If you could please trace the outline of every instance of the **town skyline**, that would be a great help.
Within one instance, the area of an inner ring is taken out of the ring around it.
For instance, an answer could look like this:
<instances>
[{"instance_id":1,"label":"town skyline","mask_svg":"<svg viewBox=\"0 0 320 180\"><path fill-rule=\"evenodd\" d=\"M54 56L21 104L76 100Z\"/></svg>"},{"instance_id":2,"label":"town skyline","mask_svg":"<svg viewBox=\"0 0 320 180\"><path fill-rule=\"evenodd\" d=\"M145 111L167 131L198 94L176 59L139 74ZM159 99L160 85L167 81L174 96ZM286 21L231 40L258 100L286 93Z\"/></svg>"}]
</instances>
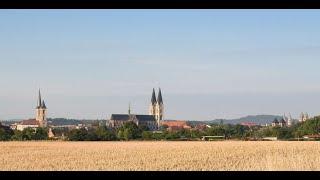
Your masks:
<instances>
[{"instance_id":1,"label":"town skyline","mask_svg":"<svg viewBox=\"0 0 320 180\"><path fill-rule=\"evenodd\" d=\"M316 116L318 115L310 114L307 112L302 111L300 114L296 113L292 113L295 115L296 114L298 115L294 116L293 117L291 112L285 112L282 114L247 114L242 116L230 118L226 118L198 119L188 119L176 118L180 120L195 121L200 121L217 120L222 119L226 120L230 120L242 118L249 116L269 115L278 116L289 117L294 119L292 120L298 120L302 118L301 115L301 113L306 114L307 116L311 115L312 116ZM124 111L120 112L116 112L116 114L125 113L123 114L128 114L128 112L132 114L150 114L150 104L153 104L154 98L154 87L153 89L153 93L150 99L149 106L149 112L143 111L137 112L132 110L132 104L130 101L128 104L128 108L126 112ZM50 112L48 118L62 118L71 119L75 119L90 120L88 119L95 120L106 120L110 119L108 118L113 113L108 114L107 116L108 116L107 118L103 117L104 118L89 118L83 117L85 118L64 117L58 117L52 116L50 117ZM35 109L39 108L39 104L44 103L45 98L40 98L42 97L41 93L41 89L38 89L37 98L37 105ZM19 118L5 119L0 119L1 120L20 120L27 117L23 117ZM174 118L164 118L164 120L171 120ZM159 87L158 91L161 95L161 90ZM162 98L161 96L161 100L162 102ZM31 117L30 115L29 119Z\"/></svg>"},{"instance_id":2,"label":"town skyline","mask_svg":"<svg viewBox=\"0 0 320 180\"><path fill-rule=\"evenodd\" d=\"M150 89L161 87L164 92L164 100L166 105L165 118L194 120L230 119L251 115L267 114L278 115L289 112L294 117L299 117L301 112L307 112L312 116L318 115L319 111L320 87L318 81L320 74L317 68L320 64L320 40L318 34L320 27L315 21L320 17L320 12L313 10L67 10L0 10L1 29L0 58L0 120L34 117L34 109L37 88L41 88L48 104L48 117L60 117L82 119L105 119L113 113L126 113L129 101L135 113L147 113L150 100Z\"/></svg>"}]
</instances>

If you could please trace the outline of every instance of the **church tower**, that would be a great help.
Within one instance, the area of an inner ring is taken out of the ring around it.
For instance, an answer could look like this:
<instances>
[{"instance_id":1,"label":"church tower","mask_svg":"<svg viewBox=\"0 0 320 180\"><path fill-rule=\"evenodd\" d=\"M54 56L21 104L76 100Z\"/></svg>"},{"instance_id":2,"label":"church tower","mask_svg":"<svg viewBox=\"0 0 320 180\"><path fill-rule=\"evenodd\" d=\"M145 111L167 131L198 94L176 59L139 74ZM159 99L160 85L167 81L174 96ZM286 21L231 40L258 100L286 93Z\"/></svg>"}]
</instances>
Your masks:
<instances>
[{"instance_id":1,"label":"church tower","mask_svg":"<svg viewBox=\"0 0 320 180\"><path fill-rule=\"evenodd\" d=\"M289 115L288 119L287 124L289 127L292 126L292 118L290 112Z\"/></svg>"},{"instance_id":2,"label":"church tower","mask_svg":"<svg viewBox=\"0 0 320 180\"><path fill-rule=\"evenodd\" d=\"M149 107L149 115L151 115L155 116L156 114L156 106L157 102L154 87L153 90L151 99L151 103Z\"/></svg>"},{"instance_id":3,"label":"church tower","mask_svg":"<svg viewBox=\"0 0 320 180\"><path fill-rule=\"evenodd\" d=\"M47 108L45 104L44 100L41 99L41 93L39 88L38 103L38 104L36 108L36 121L38 121L41 128L42 127L47 127L47 121L46 114Z\"/></svg>"},{"instance_id":4,"label":"church tower","mask_svg":"<svg viewBox=\"0 0 320 180\"><path fill-rule=\"evenodd\" d=\"M158 96L156 106L156 116L155 116L157 121L158 127L159 128L160 128L162 119L163 119L164 109L163 101L160 87L159 89Z\"/></svg>"}]
</instances>

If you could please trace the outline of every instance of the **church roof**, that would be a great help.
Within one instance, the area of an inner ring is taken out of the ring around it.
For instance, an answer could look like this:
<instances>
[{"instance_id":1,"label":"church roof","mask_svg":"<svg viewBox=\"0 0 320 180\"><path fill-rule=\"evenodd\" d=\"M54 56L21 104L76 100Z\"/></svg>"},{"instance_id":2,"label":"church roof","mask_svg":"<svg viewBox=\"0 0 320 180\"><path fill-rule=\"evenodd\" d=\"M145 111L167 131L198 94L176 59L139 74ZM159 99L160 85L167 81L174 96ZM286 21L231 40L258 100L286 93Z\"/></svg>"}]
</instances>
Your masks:
<instances>
[{"instance_id":1,"label":"church roof","mask_svg":"<svg viewBox=\"0 0 320 180\"><path fill-rule=\"evenodd\" d=\"M39 125L39 122L35 119L30 119L28 120L24 120L19 124L24 125Z\"/></svg>"},{"instance_id":2,"label":"church roof","mask_svg":"<svg viewBox=\"0 0 320 180\"><path fill-rule=\"evenodd\" d=\"M111 116L111 120L113 120L126 121L130 119L128 114L112 114Z\"/></svg>"},{"instance_id":3,"label":"church roof","mask_svg":"<svg viewBox=\"0 0 320 180\"><path fill-rule=\"evenodd\" d=\"M132 118L136 118L139 121L155 121L155 117L152 115L130 115L130 116L127 114L112 114L110 119L112 120L119 121L128 121L134 119Z\"/></svg>"},{"instance_id":4,"label":"church roof","mask_svg":"<svg viewBox=\"0 0 320 180\"><path fill-rule=\"evenodd\" d=\"M138 120L139 121L155 121L155 117L152 115L135 115L135 116Z\"/></svg>"},{"instance_id":5,"label":"church roof","mask_svg":"<svg viewBox=\"0 0 320 180\"><path fill-rule=\"evenodd\" d=\"M279 121L275 118L273 122L273 123L277 123L278 125Z\"/></svg>"},{"instance_id":6,"label":"church roof","mask_svg":"<svg viewBox=\"0 0 320 180\"><path fill-rule=\"evenodd\" d=\"M280 121L280 123L285 124L287 122L282 118Z\"/></svg>"}]
</instances>

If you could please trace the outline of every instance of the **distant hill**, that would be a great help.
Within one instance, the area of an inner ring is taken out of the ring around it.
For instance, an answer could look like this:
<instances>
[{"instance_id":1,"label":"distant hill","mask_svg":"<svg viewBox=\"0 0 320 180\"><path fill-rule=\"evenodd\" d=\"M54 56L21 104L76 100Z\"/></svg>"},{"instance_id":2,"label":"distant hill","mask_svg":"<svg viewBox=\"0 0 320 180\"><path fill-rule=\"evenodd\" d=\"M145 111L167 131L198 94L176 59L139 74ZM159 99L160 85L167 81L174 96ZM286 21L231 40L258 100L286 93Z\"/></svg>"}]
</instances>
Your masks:
<instances>
[{"instance_id":1,"label":"distant hill","mask_svg":"<svg viewBox=\"0 0 320 180\"><path fill-rule=\"evenodd\" d=\"M272 123L272 122L275 118L279 118L278 119L282 118L282 116L272 115L251 115L237 119L233 119L228 121L228 120L226 121L232 124L238 124L244 122L252 122L258 124L265 124L269 123L268 124Z\"/></svg>"},{"instance_id":2,"label":"distant hill","mask_svg":"<svg viewBox=\"0 0 320 180\"><path fill-rule=\"evenodd\" d=\"M268 124L272 123L272 121L276 118L282 118L282 116L272 115L250 115L248 116L236 119L218 119L206 121L191 121L188 123L196 125L197 124L201 123L210 124L218 124L222 121L225 124L239 124L245 122L252 122L258 124L258 125L263 124Z\"/></svg>"},{"instance_id":3,"label":"distant hill","mask_svg":"<svg viewBox=\"0 0 320 180\"><path fill-rule=\"evenodd\" d=\"M55 125L53 126L62 125L77 125L82 123L82 121L81 120L73 119L57 118L51 119L53 118L48 118L47 120L49 125Z\"/></svg>"},{"instance_id":4,"label":"distant hill","mask_svg":"<svg viewBox=\"0 0 320 180\"><path fill-rule=\"evenodd\" d=\"M48 118L47 121L48 119L48 124L51 125L57 126L58 125L70 125L87 124L93 124L91 125L97 124L95 125L102 124L106 124L106 120L89 120L85 119L87 120L74 119L58 118Z\"/></svg>"}]
</instances>

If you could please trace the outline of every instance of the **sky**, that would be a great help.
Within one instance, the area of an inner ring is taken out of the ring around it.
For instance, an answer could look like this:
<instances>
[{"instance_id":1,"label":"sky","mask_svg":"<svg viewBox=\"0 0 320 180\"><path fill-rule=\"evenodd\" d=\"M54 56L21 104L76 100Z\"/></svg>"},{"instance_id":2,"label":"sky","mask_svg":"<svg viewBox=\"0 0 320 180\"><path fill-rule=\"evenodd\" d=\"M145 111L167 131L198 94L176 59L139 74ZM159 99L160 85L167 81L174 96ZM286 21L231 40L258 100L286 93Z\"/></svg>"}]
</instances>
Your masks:
<instances>
[{"instance_id":1,"label":"sky","mask_svg":"<svg viewBox=\"0 0 320 180\"><path fill-rule=\"evenodd\" d=\"M48 117L56 118L107 119L113 113L127 113L129 102L133 113L147 114L153 88L161 87L165 110L164 119L207 120L222 118L231 119L249 115L268 114L281 115L288 112L297 119L301 112L307 112L311 115L320 115L320 35L320 10L0 10L0 119L24 119L34 117L38 91L40 87L48 109Z\"/></svg>"}]
</instances>

